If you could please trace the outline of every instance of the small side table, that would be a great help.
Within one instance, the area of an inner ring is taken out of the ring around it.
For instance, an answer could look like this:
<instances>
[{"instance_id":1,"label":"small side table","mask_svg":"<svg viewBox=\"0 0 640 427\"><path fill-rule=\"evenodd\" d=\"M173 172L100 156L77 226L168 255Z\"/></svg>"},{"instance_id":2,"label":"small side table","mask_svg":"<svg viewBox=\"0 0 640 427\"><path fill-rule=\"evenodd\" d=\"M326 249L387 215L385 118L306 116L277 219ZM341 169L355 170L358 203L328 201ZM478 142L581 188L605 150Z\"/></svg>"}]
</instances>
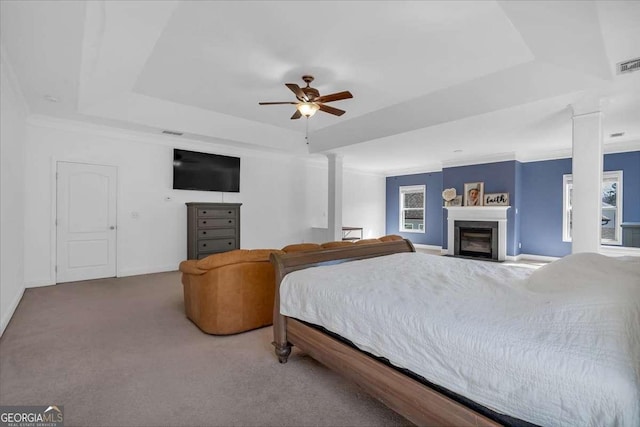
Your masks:
<instances>
[{"instance_id":1,"label":"small side table","mask_svg":"<svg viewBox=\"0 0 640 427\"><path fill-rule=\"evenodd\" d=\"M345 241L355 241L363 239L363 228L361 227L342 227L342 240Z\"/></svg>"}]
</instances>

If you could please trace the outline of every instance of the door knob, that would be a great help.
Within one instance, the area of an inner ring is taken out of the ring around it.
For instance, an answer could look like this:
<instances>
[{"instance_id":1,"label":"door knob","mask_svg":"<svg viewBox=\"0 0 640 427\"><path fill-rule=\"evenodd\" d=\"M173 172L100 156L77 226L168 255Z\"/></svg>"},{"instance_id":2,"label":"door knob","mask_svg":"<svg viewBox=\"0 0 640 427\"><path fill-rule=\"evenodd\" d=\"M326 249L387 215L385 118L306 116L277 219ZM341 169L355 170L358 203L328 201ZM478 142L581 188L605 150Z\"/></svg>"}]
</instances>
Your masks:
<instances>
[{"instance_id":1,"label":"door knob","mask_svg":"<svg viewBox=\"0 0 640 427\"><path fill-rule=\"evenodd\" d=\"M111 230L115 230L115 226L110 226L109 229Z\"/></svg>"}]
</instances>

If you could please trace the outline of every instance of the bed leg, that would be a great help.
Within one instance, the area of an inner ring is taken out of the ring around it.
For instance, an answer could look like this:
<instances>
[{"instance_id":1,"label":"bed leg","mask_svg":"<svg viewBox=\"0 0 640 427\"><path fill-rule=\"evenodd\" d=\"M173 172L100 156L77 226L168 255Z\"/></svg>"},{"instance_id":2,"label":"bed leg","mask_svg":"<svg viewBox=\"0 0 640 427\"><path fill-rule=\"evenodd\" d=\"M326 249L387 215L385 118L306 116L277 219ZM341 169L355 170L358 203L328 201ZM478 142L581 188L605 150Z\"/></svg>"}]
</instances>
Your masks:
<instances>
[{"instance_id":1,"label":"bed leg","mask_svg":"<svg viewBox=\"0 0 640 427\"><path fill-rule=\"evenodd\" d=\"M273 327L274 335L274 340L272 343L275 348L275 353L280 363L286 363L289 356L291 352L291 344L288 342L287 337L286 326L287 322L286 317L281 315L279 313L274 316L274 323Z\"/></svg>"},{"instance_id":2,"label":"bed leg","mask_svg":"<svg viewBox=\"0 0 640 427\"><path fill-rule=\"evenodd\" d=\"M278 358L279 362L283 364L286 363L291 352L291 346L290 344L280 345L275 342L271 343L274 345L275 349L275 353Z\"/></svg>"},{"instance_id":3,"label":"bed leg","mask_svg":"<svg viewBox=\"0 0 640 427\"><path fill-rule=\"evenodd\" d=\"M270 256L270 262L274 265L276 278L275 296L274 300L273 317L273 326L274 340L272 343L275 348L275 353L280 363L286 363L291 352L291 345L287 339L287 318L280 313L280 285L284 276L282 261L274 252Z\"/></svg>"}]
</instances>

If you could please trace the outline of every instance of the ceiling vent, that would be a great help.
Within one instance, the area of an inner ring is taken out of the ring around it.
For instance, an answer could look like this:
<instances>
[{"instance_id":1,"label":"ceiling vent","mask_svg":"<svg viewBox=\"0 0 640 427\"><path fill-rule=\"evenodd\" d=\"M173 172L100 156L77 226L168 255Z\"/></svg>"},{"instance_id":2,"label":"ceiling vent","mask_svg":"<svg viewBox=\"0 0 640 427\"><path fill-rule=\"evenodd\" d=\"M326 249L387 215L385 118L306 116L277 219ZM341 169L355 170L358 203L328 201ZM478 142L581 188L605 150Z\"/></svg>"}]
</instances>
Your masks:
<instances>
[{"instance_id":1,"label":"ceiling vent","mask_svg":"<svg viewBox=\"0 0 640 427\"><path fill-rule=\"evenodd\" d=\"M621 74L635 71L640 70L640 57L635 59L623 62L616 64L618 65L617 70L618 74Z\"/></svg>"},{"instance_id":2,"label":"ceiling vent","mask_svg":"<svg viewBox=\"0 0 640 427\"><path fill-rule=\"evenodd\" d=\"M176 136L181 136L184 134L176 131L164 130L161 132L164 134Z\"/></svg>"}]
</instances>

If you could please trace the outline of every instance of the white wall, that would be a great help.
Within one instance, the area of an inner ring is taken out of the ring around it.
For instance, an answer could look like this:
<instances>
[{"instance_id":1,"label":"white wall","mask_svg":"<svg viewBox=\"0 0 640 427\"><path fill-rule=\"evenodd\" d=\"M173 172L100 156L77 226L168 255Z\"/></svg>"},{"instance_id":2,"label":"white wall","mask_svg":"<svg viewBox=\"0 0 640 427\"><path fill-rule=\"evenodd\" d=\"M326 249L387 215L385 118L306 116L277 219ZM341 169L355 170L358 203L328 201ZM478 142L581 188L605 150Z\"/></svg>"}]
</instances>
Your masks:
<instances>
[{"instance_id":1,"label":"white wall","mask_svg":"<svg viewBox=\"0 0 640 427\"><path fill-rule=\"evenodd\" d=\"M289 156L163 136L156 136L31 115L27 122L25 219L25 276L26 287L55 284L55 173L57 161L66 161L117 166L118 170L117 238L118 242L117 275L121 276L175 270L186 257L186 201L241 202L241 248L280 248L288 244L312 241L312 227L326 226L327 168L325 164ZM241 193L229 193L172 190L172 170L173 147L241 157ZM346 225L365 227L365 237L376 237L384 234L385 194L385 177L345 170L343 213Z\"/></svg>"},{"instance_id":2,"label":"white wall","mask_svg":"<svg viewBox=\"0 0 640 427\"><path fill-rule=\"evenodd\" d=\"M243 202L241 210L241 248L279 248L289 243L308 240L311 230L305 204L306 183L305 162L301 162L293 157L246 150L233 150L228 147L167 137L146 135L35 116L27 124L26 209L25 251L30 255L26 258L25 279L28 287L55 284L55 170L57 161L67 161L111 165L118 167L118 247L117 274L121 276L173 270L186 258L186 201ZM173 147L241 157L241 193L230 193L172 190Z\"/></svg>"},{"instance_id":3,"label":"white wall","mask_svg":"<svg viewBox=\"0 0 640 427\"><path fill-rule=\"evenodd\" d=\"M364 238L373 238L383 236L385 232L386 193L385 184L385 177L382 175L365 173L345 168L343 172L343 188L342 217L344 226L363 227ZM306 171L308 190L306 198L307 209L312 227L316 228L311 241L322 243L328 240L327 236L328 182L328 173L327 158L323 161L315 161L308 166Z\"/></svg>"},{"instance_id":4,"label":"white wall","mask_svg":"<svg viewBox=\"0 0 640 427\"><path fill-rule=\"evenodd\" d=\"M363 227L364 238L376 238L385 235L386 193L386 178L382 175L366 174L347 169L343 170L343 226Z\"/></svg>"},{"instance_id":5,"label":"white wall","mask_svg":"<svg viewBox=\"0 0 640 427\"><path fill-rule=\"evenodd\" d=\"M11 72L5 62L4 55L0 55L0 200L0 234L1 238L0 257L0 335L3 333L24 292L24 275L23 271L24 255L23 247L24 243L24 182L25 152L24 148L25 138L25 120L28 112L22 95L14 84Z\"/></svg>"}]
</instances>

